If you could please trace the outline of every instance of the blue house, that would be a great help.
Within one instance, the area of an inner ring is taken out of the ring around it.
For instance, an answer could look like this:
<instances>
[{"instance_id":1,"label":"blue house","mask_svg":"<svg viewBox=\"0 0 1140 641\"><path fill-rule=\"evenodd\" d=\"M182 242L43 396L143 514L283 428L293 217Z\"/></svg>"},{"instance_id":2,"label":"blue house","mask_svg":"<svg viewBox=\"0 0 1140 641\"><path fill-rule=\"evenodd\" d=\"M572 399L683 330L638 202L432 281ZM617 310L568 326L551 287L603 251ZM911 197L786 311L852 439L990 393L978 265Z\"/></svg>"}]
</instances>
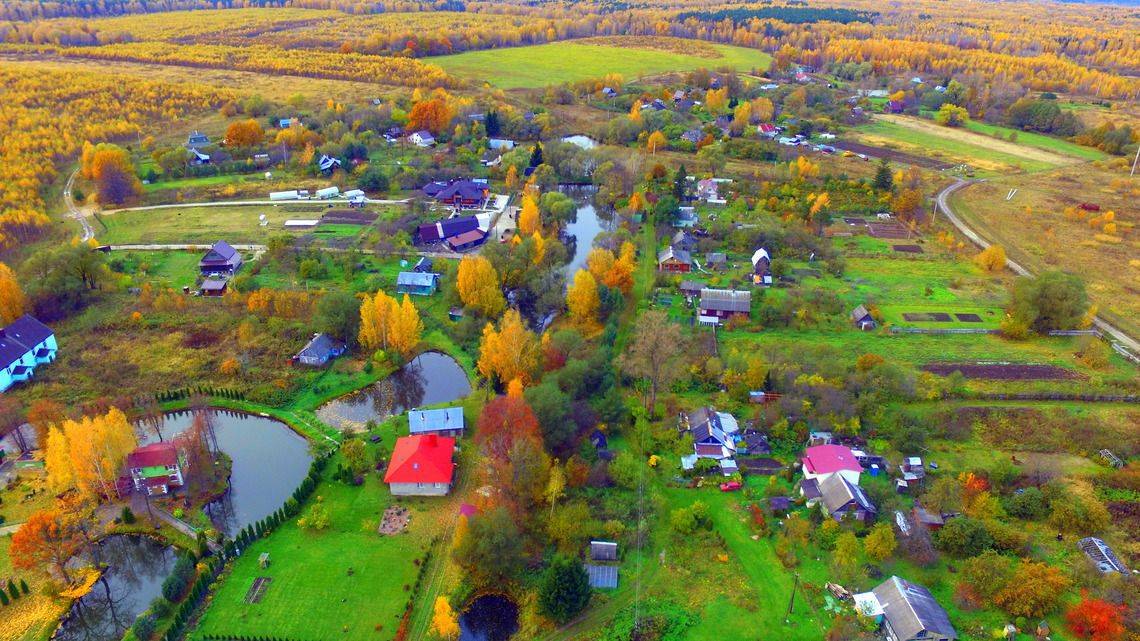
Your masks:
<instances>
[{"instance_id":1,"label":"blue house","mask_svg":"<svg viewBox=\"0 0 1140 641\"><path fill-rule=\"evenodd\" d=\"M439 274L434 273L408 272L400 272L397 279L397 293L403 294L422 295L429 296L435 293L438 287Z\"/></svg>"},{"instance_id":2,"label":"blue house","mask_svg":"<svg viewBox=\"0 0 1140 641\"><path fill-rule=\"evenodd\" d=\"M57 342L52 330L30 315L24 315L0 330L0 392L5 391L15 384L32 379L36 366L54 361L57 353Z\"/></svg>"},{"instance_id":3,"label":"blue house","mask_svg":"<svg viewBox=\"0 0 1140 641\"><path fill-rule=\"evenodd\" d=\"M313 367L322 367L332 360L344 354L346 350L345 344L323 333L314 335L309 342L293 359L295 363Z\"/></svg>"},{"instance_id":4,"label":"blue house","mask_svg":"<svg viewBox=\"0 0 1140 641\"><path fill-rule=\"evenodd\" d=\"M440 409L420 410L412 410L408 412L409 430L411 435L419 435L432 434L441 436L457 438L463 436L465 425L462 407L449 407Z\"/></svg>"}]
</instances>

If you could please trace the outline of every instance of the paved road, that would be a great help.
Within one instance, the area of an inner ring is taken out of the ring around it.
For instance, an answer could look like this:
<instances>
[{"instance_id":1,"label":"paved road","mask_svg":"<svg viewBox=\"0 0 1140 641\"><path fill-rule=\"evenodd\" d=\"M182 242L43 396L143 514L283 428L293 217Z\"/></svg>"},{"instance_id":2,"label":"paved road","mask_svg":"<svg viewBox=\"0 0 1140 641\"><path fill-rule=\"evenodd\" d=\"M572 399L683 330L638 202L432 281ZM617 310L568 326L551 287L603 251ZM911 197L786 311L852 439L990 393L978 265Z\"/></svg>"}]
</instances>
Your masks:
<instances>
[{"instance_id":1,"label":"paved road","mask_svg":"<svg viewBox=\"0 0 1140 641\"><path fill-rule=\"evenodd\" d=\"M122 212L155 210L176 208L199 207L248 206L279 205L286 204L341 204L346 205L350 202L346 199L328 199L326 200L286 200L280 201L262 200L217 201L191 202L130 207L103 211L102 214L107 215ZM410 199L393 200L381 199L365 199L366 204L406 204Z\"/></svg>"},{"instance_id":2,"label":"paved road","mask_svg":"<svg viewBox=\"0 0 1140 641\"><path fill-rule=\"evenodd\" d=\"M963 220L953 212L949 204L949 197L956 192L980 181L976 180L965 180L957 179L956 182L942 190L936 197L937 207L955 227L973 243L983 249L988 248L991 243L965 224ZM1134 353L1140 353L1140 342L1135 339L1120 329L1099 317L1094 317L1093 322L1094 326ZM1029 270L1011 259L1007 259L1007 266L1014 272L1023 276L1032 276Z\"/></svg>"},{"instance_id":3,"label":"paved road","mask_svg":"<svg viewBox=\"0 0 1140 641\"><path fill-rule=\"evenodd\" d=\"M81 240L85 242L95 237L94 231L87 218L87 214L76 206L72 194L74 182L79 172L78 167L69 177L65 185L63 193L64 202L70 216L79 222L82 228Z\"/></svg>"}]
</instances>

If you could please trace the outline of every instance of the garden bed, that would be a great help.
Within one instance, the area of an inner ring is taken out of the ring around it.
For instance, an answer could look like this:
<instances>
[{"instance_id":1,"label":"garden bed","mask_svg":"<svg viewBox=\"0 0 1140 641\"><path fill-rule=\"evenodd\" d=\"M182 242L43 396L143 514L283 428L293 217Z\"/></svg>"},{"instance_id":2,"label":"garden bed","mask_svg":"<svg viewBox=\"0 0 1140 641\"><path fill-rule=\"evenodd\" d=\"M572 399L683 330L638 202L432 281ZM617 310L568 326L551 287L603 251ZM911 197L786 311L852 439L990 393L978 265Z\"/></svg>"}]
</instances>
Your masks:
<instances>
[{"instance_id":1,"label":"garden bed","mask_svg":"<svg viewBox=\"0 0 1140 641\"><path fill-rule=\"evenodd\" d=\"M967 379L1013 380L1068 380L1085 378L1078 372L1055 365L1041 364L997 363L931 363L923 366L922 370L942 376L947 376L956 371L961 373Z\"/></svg>"}]
</instances>

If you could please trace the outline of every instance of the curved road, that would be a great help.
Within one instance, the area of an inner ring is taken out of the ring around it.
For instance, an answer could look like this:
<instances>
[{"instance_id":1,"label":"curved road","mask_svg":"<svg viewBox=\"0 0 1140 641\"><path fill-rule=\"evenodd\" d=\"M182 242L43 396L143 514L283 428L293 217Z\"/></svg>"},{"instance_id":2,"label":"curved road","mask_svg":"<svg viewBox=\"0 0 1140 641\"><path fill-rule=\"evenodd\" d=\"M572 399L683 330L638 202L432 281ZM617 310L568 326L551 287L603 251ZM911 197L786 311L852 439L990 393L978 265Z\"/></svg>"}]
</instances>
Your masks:
<instances>
[{"instance_id":1,"label":"curved road","mask_svg":"<svg viewBox=\"0 0 1140 641\"><path fill-rule=\"evenodd\" d=\"M983 249L990 247L990 242L985 239L965 224L961 218L955 214L949 205L948 199L954 192L981 181L956 179L956 182L943 189L936 197L937 207L955 227L974 244ZM1134 353L1140 354L1140 342L1129 335L1122 330L1099 317L1094 317L1093 323L1097 329L1110 336L1116 341ZM1031 272L1023 266L1012 260L1007 258L1007 267L1017 274L1024 276L1032 276Z\"/></svg>"},{"instance_id":2,"label":"curved road","mask_svg":"<svg viewBox=\"0 0 1140 641\"><path fill-rule=\"evenodd\" d=\"M65 185L63 193L64 203L68 210L68 215L78 221L82 228L81 241L85 242L94 238L94 231L89 222L86 215L83 211L76 207L72 194L74 182L79 172L78 167L69 177Z\"/></svg>"}]
</instances>

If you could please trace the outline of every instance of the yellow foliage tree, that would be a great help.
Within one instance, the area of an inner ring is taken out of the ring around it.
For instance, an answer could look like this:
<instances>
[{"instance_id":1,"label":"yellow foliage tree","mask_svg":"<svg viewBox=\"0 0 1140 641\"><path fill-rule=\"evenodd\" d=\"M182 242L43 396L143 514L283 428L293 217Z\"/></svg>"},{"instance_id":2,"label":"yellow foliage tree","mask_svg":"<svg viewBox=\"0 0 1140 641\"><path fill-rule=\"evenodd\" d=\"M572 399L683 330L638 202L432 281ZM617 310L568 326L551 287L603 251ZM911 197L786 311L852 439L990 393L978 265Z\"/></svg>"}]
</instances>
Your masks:
<instances>
[{"instance_id":1,"label":"yellow foliage tree","mask_svg":"<svg viewBox=\"0 0 1140 641\"><path fill-rule=\"evenodd\" d=\"M668 143L666 138L662 132L658 130L649 135L646 141L646 148L651 154L655 154L660 149L666 148Z\"/></svg>"},{"instance_id":2,"label":"yellow foliage tree","mask_svg":"<svg viewBox=\"0 0 1140 641\"><path fill-rule=\"evenodd\" d=\"M484 327L477 369L486 378L496 377L501 381L510 381L517 378L524 386L529 383L539 363L541 352L538 338L524 324L518 311L510 308L504 315L500 322L498 331L490 322Z\"/></svg>"},{"instance_id":3,"label":"yellow foliage tree","mask_svg":"<svg viewBox=\"0 0 1140 641\"><path fill-rule=\"evenodd\" d=\"M761 122L768 122L772 120L774 113L774 106L771 100L766 97L759 97L752 101L752 115Z\"/></svg>"},{"instance_id":4,"label":"yellow foliage tree","mask_svg":"<svg viewBox=\"0 0 1140 641\"><path fill-rule=\"evenodd\" d=\"M999 271L1005 267L1007 259L1003 245L992 244L977 255L974 260L977 265L982 269L988 272L994 272Z\"/></svg>"},{"instance_id":5,"label":"yellow foliage tree","mask_svg":"<svg viewBox=\"0 0 1140 641\"><path fill-rule=\"evenodd\" d=\"M231 357L224 360L219 367L219 372L226 376L236 376L241 370L241 363L237 358Z\"/></svg>"},{"instance_id":6,"label":"yellow foliage tree","mask_svg":"<svg viewBox=\"0 0 1140 641\"><path fill-rule=\"evenodd\" d=\"M540 264L546 255L546 241L538 231L535 231L531 237L533 241L533 253L532 262L536 265Z\"/></svg>"},{"instance_id":7,"label":"yellow foliage tree","mask_svg":"<svg viewBox=\"0 0 1140 641\"><path fill-rule=\"evenodd\" d=\"M446 597L441 595L436 598L433 609L433 615L431 625L431 631L441 639L448 641L452 641L458 638L460 631L457 615L450 605Z\"/></svg>"},{"instance_id":8,"label":"yellow foliage tree","mask_svg":"<svg viewBox=\"0 0 1140 641\"><path fill-rule=\"evenodd\" d=\"M628 203L628 209L632 212L639 212L645 207L645 201L644 197L640 191L636 191L631 196Z\"/></svg>"},{"instance_id":9,"label":"yellow foliage tree","mask_svg":"<svg viewBox=\"0 0 1140 641\"><path fill-rule=\"evenodd\" d=\"M17 319L25 313L26 305L26 297L16 278L15 274L5 263L0 263L0 323L5 325Z\"/></svg>"},{"instance_id":10,"label":"yellow foliage tree","mask_svg":"<svg viewBox=\"0 0 1140 641\"><path fill-rule=\"evenodd\" d=\"M706 91L705 102L706 109L711 113L718 113L722 111L726 108L728 100L728 89L726 87L721 89L710 89Z\"/></svg>"},{"instance_id":11,"label":"yellow foliage tree","mask_svg":"<svg viewBox=\"0 0 1140 641\"><path fill-rule=\"evenodd\" d=\"M391 348L405 358L412 353L420 341L423 329L423 325L419 312L406 293L399 307L394 309L390 320L389 337Z\"/></svg>"},{"instance_id":12,"label":"yellow foliage tree","mask_svg":"<svg viewBox=\"0 0 1140 641\"><path fill-rule=\"evenodd\" d=\"M488 259L478 255L468 255L463 258L459 265L457 277L457 289L461 300L465 306L470 307L489 317L497 316L505 306L505 300L502 293L499 275Z\"/></svg>"},{"instance_id":13,"label":"yellow foliage tree","mask_svg":"<svg viewBox=\"0 0 1140 641\"><path fill-rule=\"evenodd\" d=\"M616 262L616 258L610 250L600 247L594 247L587 256L586 264L587 268L597 281L605 283L607 275L611 273Z\"/></svg>"},{"instance_id":14,"label":"yellow foliage tree","mask_svg":"<svg viewBox=\"0 0 1140 641\"><path fill-rule=\"evenodd\" d=\"M48 484L54 493L60 494L74 487L75 483L75 478L71 467L70 448L64 431L59 426L52 426L48 432L45 453L45 464Z\"/></svg>"},{"instance_id":15,"label":"yellow foliage tree","mask_svg":"<svg viewBox=\"0 0 1140 641\"><path fill-rule=\"evenodd\" d=\"M92 499L114 496L114 486L128 454L138 446L133 427L122 412L116 408L111 408L106 414L65 421L58 427L49 432L47 460L53 488L74 486L85 496Z\"/></svg>"},{"instance_id":16,"label":"yellow foliage tree","mask_svg":"<svg viewBox=\"0 0 1140 641\"><path fill-rule=\"evenodd\" d=\"M538 231L541 225L541 221L539 207L536 198L530 194L525 194L522 201L522 206L518 215L518 229L520 234L524 236L529 236Z\"/></svg>"},{"instance_id":17,"label":"yellow foliage tree","mask_svg":"<svg viewBox=\"0 0 1140 641\"><path fill-rule=\"evenodd\" d=\"M507 170L505 176L505 183L508 190L512 190L517 189L519 182L518 171L516 165L510 165Z\"/></svg>"},{"instance_id":18,"label":"yellow foliage tree","mask_svg":"<svg viewBox=\"0 0 1140 641\"><path fill-rule=\"evenodd\" d=\"M572 322L584 333L593 333L598 327L598 312L600 308L600 300L595 277L589 271L579 269L576 273L572 284L567 291L567 303Z\"/></svg>"},{"instance_id":19,"label":"yellow foliage tree","mask_svg":"<svg viewBox=\"0 0 1140 641\"><path fill-rule=\"evenodd\" d=\"M374 297L365 295L362 301L360 309L361 320L358 338L360 343L366 348L372 350L387 349L391 342L389 334L392 317L396 315L398 306L395 300L382 291L378 291Z\"/></svg>"}]
</instances>

